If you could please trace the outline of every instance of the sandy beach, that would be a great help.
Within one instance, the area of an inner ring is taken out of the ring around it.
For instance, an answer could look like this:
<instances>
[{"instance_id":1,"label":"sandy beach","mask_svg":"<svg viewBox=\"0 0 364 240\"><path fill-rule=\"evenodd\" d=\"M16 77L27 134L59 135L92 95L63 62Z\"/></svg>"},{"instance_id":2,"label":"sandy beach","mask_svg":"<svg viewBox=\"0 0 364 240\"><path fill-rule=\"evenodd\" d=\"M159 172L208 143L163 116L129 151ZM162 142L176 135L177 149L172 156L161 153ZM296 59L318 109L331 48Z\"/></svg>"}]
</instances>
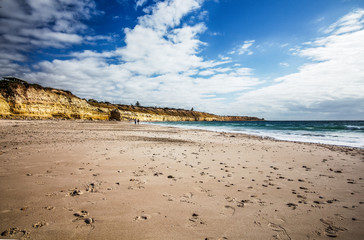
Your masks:
<instances>
[{"instance_id":1,"label":"sandy beach","mask_svg":"<svg viewBox=\"0 0 364 240\"><path fill-rule=\"evenodd\" d=\"M123 122L43 121L0 120L0 239L119 239L283 239L364 239L363 219L364 150L324 145L278 141L237 134L190 130Z\"/></svg>"}]
</instances>

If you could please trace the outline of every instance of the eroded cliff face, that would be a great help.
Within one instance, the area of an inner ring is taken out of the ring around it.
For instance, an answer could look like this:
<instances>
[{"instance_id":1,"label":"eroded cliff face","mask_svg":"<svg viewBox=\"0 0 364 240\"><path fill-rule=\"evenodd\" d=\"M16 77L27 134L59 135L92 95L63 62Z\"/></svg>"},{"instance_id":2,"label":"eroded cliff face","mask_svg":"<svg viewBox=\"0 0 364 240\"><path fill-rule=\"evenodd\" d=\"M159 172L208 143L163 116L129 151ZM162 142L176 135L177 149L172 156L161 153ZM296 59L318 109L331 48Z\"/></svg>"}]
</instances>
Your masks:
<instances>
[{"instance_id":1,"label":"eroded cliff face","mask_svg":"<svg viewBox=\"0 0 364 240\"><path fill-rule=\"evenodd\" d=\"M24 118L47 119L55 118L68 119L72 119L109 120L109 113L108 109L100 109L92 106L85 100L81 99L66 91L49 88L44 88L35 84L29 84L25 82L0 81L0 115L4 118Z\"/></svg>"},{"instance_id":2,"label":"eroded cliff face","mask_svg":"<svg viewBox=\"0 0 364 240\"><path fill-rule=\"evenodd\" d=\"M0 118L16 119L51 119L55 118L62 119L77 119L100 120L125 120L138 119L142 121L237 121L262 120L254 117L241 117L219 116L201 112L178 109L143 107L137 107L126 105L119 105L94 101L87 101L78 97L67 91L50 88L45 88L36 84L30 84L24 81L14 81L2 80L0 83Z\"/></svg>"}]
</instances>

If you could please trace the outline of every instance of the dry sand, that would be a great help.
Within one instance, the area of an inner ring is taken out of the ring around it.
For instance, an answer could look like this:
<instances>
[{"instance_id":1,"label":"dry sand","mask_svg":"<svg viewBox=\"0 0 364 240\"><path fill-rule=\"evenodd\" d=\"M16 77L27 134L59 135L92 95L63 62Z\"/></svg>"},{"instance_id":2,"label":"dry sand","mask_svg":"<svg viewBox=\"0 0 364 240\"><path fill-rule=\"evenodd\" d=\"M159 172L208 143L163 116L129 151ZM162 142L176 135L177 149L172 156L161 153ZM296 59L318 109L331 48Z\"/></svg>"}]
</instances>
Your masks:
<instances>
[{"instance_id":1,"label":"dry sand","mask_svg":"<svg viewBox=\"0 0 364 240\"><path fill-rule=\"evenodd\" d=\"M57 239L326 239L333 237L340 239L364 239L364 199L363 190L364 158L362 150L310 144L276 141L236 134L177 129L175 128L117 122L35 121L0 120L0 238Z\"/></svg>"}]
</instances>

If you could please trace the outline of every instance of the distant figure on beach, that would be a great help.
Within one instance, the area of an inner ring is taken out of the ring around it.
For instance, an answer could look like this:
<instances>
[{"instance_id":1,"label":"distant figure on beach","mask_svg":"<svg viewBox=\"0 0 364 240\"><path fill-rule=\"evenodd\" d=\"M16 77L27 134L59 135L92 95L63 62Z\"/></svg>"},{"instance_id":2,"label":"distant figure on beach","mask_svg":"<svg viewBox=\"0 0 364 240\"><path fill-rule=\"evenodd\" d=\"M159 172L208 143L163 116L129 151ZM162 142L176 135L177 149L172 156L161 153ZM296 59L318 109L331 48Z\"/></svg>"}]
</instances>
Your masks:
<instances>
[{"instance_id":1,"label":"distant figure on beach","mask_svg":"<svg viewBox=\"0 0 364 240\"><path fill-rule=\"evenodd\" d=\"M138 118L137 121L138 125L140 121L139 120Z\"/></svg>"},{"instance_id":2,"label":"distant figure on beach","mask_svg":"<svg viewBox=\"0 0 364 240\"><path fill-rule=\"evenodd\" d=\"M137 120L135 118L134 120L135 126L137 124Z\"/></svg>"}]
</instances>

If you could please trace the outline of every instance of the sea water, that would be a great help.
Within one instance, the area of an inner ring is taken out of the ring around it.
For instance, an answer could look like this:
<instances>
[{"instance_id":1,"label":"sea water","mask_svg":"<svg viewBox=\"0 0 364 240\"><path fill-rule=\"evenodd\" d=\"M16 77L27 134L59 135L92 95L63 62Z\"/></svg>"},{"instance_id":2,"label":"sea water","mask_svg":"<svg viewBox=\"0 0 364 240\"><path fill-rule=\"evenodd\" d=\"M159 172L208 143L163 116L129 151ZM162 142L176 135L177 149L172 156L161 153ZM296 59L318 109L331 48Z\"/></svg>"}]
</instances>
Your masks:
<instances>
[{"instance_id":1,"label":"sea water","mask_svg":"<svg viewBox=\"0 0 364 240\"><path fill-rule=\"evenodd\" d=\"M171 126L192 129L201 129L222 132L241 133L265 137L269 137L280 140L317 143L354 147L364 148L364 121L257 121L235 122L230 122L154 122L154 124Z\"/></svg>"}]
</instances>

